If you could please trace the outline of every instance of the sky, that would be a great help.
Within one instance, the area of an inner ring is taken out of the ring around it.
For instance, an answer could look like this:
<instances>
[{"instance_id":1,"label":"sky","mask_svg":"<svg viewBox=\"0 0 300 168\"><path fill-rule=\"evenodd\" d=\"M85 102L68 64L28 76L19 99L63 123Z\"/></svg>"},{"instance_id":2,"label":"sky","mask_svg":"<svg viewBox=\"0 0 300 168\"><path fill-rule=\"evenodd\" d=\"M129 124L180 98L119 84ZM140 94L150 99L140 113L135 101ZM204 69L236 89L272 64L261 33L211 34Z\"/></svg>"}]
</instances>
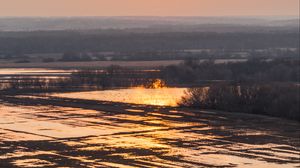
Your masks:
<instances>
[{"instance_id":1,"label":"sky","mask_svg":"<svg viewBox=\"0 0 300 168\"><path fill-rule=\"evenodd\" d=\"M294 15L299 16L299 0L0 0L0 16L78 16L267 16L274 16L283 15L287 16Z\"/></svg>"}]
</instances>

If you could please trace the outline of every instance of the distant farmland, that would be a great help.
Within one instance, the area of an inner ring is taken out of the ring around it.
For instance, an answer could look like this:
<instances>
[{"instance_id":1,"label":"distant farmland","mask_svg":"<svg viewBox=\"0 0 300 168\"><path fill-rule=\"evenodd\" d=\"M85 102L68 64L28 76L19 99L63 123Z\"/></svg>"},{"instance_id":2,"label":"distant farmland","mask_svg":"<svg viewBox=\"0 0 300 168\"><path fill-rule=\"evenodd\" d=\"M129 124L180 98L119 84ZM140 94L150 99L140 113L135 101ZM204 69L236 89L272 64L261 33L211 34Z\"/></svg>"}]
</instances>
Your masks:
<instances>
[{"instance_id":1,"label":"distant farmland","mask_svg":"<svg viewBox=\"0 0 300 168\"><path fill-rule=\"evenodd\" d=\"M174 65L178 64L182 62L182 60L169 60L167 61L100 61L80 62L61 62L41 63L8 63L4 61L0 62L0 67L3 68L88 68L107 67L112 65L116 65L130 67L156 67L163 66Z\"/></svg>"}]
</instances>

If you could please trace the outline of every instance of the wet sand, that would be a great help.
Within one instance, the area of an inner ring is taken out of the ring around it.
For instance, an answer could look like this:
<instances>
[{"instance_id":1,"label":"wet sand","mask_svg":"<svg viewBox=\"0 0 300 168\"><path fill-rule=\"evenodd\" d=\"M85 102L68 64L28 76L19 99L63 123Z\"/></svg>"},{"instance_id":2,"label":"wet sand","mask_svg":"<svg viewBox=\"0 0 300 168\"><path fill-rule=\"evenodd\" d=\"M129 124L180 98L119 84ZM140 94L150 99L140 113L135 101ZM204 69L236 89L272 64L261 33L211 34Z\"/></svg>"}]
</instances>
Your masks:
<instances>
[{"instance_id":1,"label":"wet sand","mask_svg":"<svg viewBox=\"0 0 300 168\"><path fill-rule=\"evenodd\" d=\"M164 107L115 103L101 101L64 98L38 98L6 96L0 95L0 167L138 167L267 167L300 167L300 142L299 138L300 132L300 124L297 122L261 116L211 111L205 111L172 107Z\"/></svg>"}]
</instances>

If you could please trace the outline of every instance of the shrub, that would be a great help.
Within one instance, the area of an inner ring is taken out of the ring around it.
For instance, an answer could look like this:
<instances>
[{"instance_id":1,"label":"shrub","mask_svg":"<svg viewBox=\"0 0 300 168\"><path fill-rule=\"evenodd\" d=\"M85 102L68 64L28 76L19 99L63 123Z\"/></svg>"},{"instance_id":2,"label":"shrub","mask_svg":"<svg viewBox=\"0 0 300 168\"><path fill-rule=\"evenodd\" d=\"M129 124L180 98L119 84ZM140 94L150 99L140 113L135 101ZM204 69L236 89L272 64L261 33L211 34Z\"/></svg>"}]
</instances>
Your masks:
<instances>
[{"instance_id":1,"label":"shrub","mask_svg":"<svg viewBox=\"0 0 300 168\"><path fill-rule=\"evenodd\" d=\"M299 108L300 104L300 86L295 84L287 84L289 83L282 84L274 83L272 84L255 84L239 85L219 84L215 84L207 88L193 88L188 90L185 95L182 99L181 104L182 106L195 107L207 109L212 109L228 111L233 112L239 112L257 114L267 115L272 116L292 119L300 121L300 112Z\"/></svg>"}]
</instances>

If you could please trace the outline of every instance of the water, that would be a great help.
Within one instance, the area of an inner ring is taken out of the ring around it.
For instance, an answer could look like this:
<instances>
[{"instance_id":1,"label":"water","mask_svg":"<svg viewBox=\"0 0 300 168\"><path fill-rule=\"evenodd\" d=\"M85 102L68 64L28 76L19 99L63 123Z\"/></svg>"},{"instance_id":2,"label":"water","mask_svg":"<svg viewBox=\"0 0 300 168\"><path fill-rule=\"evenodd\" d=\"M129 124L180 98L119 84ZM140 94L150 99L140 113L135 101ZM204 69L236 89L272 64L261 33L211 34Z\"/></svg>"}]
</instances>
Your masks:
<instances>
[{"instance_id":1,"label":"water","mask_svg":"<svg viewBox=\"0 0 300 168\"><path fill-rule=\"evenodd\" d=\"M69 70L51 69L33 68L0 68L0 83L2 82L6 82L15 77L30 78L30 79L39 78L56 79L66 77L70 75L71 73L75 71L76 70Z\"/></svg>"},{"instance_id":2,"label":"water","mask_svg":"<svg viewBox=\"0 0 300 168\"><path fill-rule=\"evenodd\" d=\"M66 99L66 104L55 105L55 100L47 100L49 105L45 105L42 100L23 98L15 98L15 104L3 100L0 104L0 167L9 167L13 166L24 167L45 167L49 166L58 167L154 167L262 167L295 167L300 165L299 156L300 152L298 135L300 130L299 123L277 119L257 116L214 112L210 111L197 111L186 109L174 108L152 107L140 105L127 105L107 104L103 105L83 104L76 100ZM23 105L17 105L21 101ZM36 105L39 101L40 105Z\"/></svg>"},{"instance_id":3,"label":"water","mask_svg":"<svg viewBox=\"0 0 300 168\"><path fill-rule=\"evenodd\" d=\"M166 88L152 89L148 89L141 87L136 88L123 89L109 90L100 91L82 92L66 93L54 94L50 95L52 96L66 98L72 98L90 100L107 101L127 103L140 104L150 105L167 106L177 106L178 102L180 102L182 96L184 96L184 92L188 89L184 88Z\"/></svg>"},{"instance_id":4,"label":"water","mask_svg":"<svg viewBox=\"0 0 300 168\"><path fill-rule=\"evenodd\" d=\"M0 75L39 75L48 74L54 75L69 74L75 70L65 70L51 69L33 68L0 68Z\"/></svg>"}]
</instances>

